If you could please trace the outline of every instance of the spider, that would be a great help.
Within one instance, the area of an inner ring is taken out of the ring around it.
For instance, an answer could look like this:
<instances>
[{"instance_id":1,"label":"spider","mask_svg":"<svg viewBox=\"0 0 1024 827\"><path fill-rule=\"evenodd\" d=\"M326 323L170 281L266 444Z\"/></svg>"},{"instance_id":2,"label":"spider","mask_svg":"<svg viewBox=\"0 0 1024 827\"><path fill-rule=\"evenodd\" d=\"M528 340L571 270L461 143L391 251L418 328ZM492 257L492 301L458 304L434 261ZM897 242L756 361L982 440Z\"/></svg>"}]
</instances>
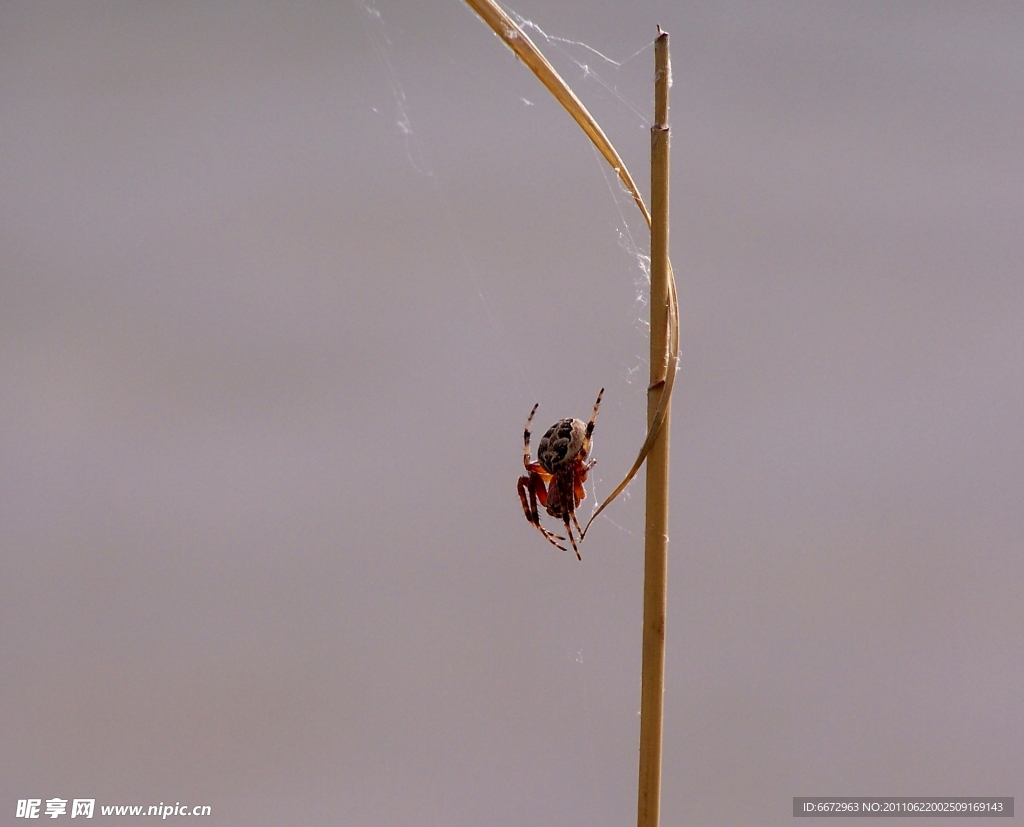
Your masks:
<instances>
[{"instance_id":1,"label":"spider","mask_svg":"<svg viewBox=\"0 0 1024 827\"><path fill-rule=\"evenodd\" d=\"M557 541L565 541L565 537L552 533L541 524L537 506L538 500L550 515L563 521L568 538L578 559L582 560L570 523L570 518L582 542L582 532L574 510L586 496L584 484L596 460L587 461L599 406L604 392L602 387L595 403L590 421L585 424L580 419L561 419L549 428L539 442L537 462L532 462L530 446L532 421L539 404L535 404L528 417L524 431L524 466L528 474L519 478L517 487L523 510L528 521L538 529L548 541L563 551L568 550Z\"/></svg>"}]
</instances>

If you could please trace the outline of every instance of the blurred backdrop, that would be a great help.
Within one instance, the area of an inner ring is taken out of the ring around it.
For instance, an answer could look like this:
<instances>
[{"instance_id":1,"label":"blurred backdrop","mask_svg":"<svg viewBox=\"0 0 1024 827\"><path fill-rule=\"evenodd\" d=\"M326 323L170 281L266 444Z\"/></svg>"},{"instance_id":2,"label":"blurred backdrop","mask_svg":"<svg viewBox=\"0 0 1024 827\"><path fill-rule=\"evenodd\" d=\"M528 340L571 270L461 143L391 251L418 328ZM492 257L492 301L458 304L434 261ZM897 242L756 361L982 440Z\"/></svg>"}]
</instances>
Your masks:
<instances>
[{"instance_id":1,"label":"blurred backdrop","mask_svg":"<svg viewBox=\"0 0 1024 827\"><path fill-rule=\"evenodd\" d=\"M598 388L607 387L595 434L596 471L583 515L622 478L644 437L647 348L643 225L578 128L464 4L446 2L4 4L0 14L0 767L3 824L22 798L95 798L99 804L210 804L216 825L623 825L635 820L642 584L643 477L593 525L579 561L552 548L524 519L516 494L523 422L538 401L538 434L560 416L587 417ZM682 360L674 407L663 824L790 824L793 795L1024 795L1024 476L1024 8L1013 4L522 2L513 9L601 122L646 192L655 23L673 36L673 257L682 303Z\"/></svg>"}]
</instances>

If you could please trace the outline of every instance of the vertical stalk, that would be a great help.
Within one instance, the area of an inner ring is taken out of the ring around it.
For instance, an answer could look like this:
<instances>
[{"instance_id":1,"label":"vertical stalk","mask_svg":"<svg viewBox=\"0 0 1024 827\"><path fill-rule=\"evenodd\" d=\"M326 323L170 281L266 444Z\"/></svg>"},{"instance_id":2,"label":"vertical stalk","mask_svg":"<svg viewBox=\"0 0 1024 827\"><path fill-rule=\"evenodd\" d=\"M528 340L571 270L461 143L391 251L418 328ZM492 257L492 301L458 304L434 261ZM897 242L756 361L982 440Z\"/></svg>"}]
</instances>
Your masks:
<instances>
[{"instance_id":1,"label":"vertical stalk","mask_svg":"<svg viewBox=\"0 0 1024 827\"><path fill-rule=\"evenodd\" d=\"M659 827L660 812L663 715L668 527L670 403L667 399L664 421L647 458L644 590L641 707L638 805L638 827ZM660 29L655 43L655 116L651 131L651 216L650 385L648 389L648 428L652 427L669 367L668 319L669 311L669 170L670 130L668 125L669 91L671 77L668 35Z\"/></svg>"}]
</instances>

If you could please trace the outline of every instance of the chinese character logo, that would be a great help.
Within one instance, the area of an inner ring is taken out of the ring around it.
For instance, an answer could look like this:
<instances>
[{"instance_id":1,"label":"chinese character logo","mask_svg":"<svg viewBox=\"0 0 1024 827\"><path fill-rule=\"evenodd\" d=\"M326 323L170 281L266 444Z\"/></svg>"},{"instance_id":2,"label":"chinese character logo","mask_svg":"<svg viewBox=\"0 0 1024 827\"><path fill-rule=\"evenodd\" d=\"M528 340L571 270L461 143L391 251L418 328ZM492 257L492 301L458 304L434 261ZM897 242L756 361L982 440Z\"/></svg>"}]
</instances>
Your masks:
<instances>
[{"instance_id":1,"label":"chinese character logo","mask_svg":"<svg viewBox=\"0 0 1024 827\"><path fill-rule=\"evenodd\" d=\"M18 800L17 804L16 817L21 818L39 818L39 810L41 803L41 799L28 799L26 800Z\"/></svg>"}]
</instances>

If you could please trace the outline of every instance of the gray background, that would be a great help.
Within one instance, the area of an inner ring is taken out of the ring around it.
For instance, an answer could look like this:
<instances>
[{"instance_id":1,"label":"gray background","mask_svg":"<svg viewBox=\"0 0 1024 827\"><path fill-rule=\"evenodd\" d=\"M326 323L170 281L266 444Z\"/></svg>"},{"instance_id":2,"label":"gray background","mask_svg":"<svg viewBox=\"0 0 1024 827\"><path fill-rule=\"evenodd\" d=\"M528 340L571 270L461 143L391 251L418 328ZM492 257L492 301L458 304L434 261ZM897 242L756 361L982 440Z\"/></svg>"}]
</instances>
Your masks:
<instances>
[{"instance_id":1,"label":"gray background","mask_svg":"<svg viewBox=\"0 0 1024 827\"><path fill-rule=\"evenodd\" d=\"M622 825L634 821L642 574L642 480L593 527L579 561L550 547L524 520L515 493L524 416L538 400L540 431L560 416L586 417L602 385L590 506L624 474L643 438L647 345L642 275L628 237L645 247L643 227L574 124L461 3L7 3L0 8L0 819L11 822L18 797L96 797L98 804L209 803L217 825ZM534 34L601 121L645 190L654 23L673 34L673 255L682 298L683 354L674 407L664 824L790 824L792 795L1024 795L1024 556L1024 13L1018 4L579 3L526 0L514 7L552 35L583 42L622 63Z\"/></svg>"}]
</instances>

